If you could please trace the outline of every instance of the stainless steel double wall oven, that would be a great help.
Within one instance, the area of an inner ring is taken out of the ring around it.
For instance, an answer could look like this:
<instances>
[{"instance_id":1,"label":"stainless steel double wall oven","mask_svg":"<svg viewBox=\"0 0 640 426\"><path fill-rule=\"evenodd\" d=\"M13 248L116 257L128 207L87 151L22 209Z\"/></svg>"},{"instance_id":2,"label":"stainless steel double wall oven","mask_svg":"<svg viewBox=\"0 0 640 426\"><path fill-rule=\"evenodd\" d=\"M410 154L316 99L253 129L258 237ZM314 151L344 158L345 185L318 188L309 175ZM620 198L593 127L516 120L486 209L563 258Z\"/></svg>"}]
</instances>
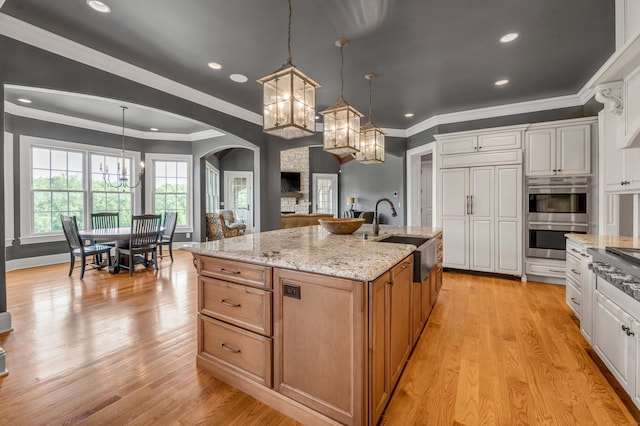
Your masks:
<instances>
[{"instance_id":1,"label":"stainless steel double wall oven","mask_svg":"<svg viewBox=\"0 0 640 426\"><path fill-rule=\"evenodd\" d=\"M590 220L589 216L590 204L591 179L588 175L583 177L531 177L527 179L526 188L528 202L526 222L526 257L532 257L558 259L566 259L566 243L564 235L568 233L588 233Z\"/></svg>"}]
</instances>

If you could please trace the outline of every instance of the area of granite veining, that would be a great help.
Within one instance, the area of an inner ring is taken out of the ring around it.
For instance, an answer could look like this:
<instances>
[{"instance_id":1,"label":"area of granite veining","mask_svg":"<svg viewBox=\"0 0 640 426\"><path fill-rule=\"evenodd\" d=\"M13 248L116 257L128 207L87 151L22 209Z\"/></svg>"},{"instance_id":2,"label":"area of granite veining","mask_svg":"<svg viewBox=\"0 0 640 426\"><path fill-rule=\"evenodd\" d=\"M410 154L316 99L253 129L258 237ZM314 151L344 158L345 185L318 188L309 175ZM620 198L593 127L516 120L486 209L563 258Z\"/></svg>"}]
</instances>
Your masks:
<instances>
[{"instance_id":1,"label":"area of granite veining","mask_svg":"<svg viewBox=\"0 0 640 426\"><path fill-rule=\"evenodd\" d=\"M569 233L564 236L575 241L587 248L600 248L611 247L634 248L640 249L640 238L629 237L608 235L580 234Z\"/></svg>"},{"instance_id":2,"label":"area of granite veining","mask_svg":"<svg viewBox=\"0 0 640 426\"><path fill-rule=\"evenodd\" d=\"M276 267L298 270L363 281L372 281L416 250L416 246L409 244L385 243L376 241L391 235L402 235L435 238L441 231L437 229L418 227L401 227L381 226L380 235L376 237L372 235L370 227L365 225L353 234L347 235L333 235L319 225L278 230L246 235L201 243L186 243L179 248L200 255L205 255Z\"/></svg>"}]
</instances>

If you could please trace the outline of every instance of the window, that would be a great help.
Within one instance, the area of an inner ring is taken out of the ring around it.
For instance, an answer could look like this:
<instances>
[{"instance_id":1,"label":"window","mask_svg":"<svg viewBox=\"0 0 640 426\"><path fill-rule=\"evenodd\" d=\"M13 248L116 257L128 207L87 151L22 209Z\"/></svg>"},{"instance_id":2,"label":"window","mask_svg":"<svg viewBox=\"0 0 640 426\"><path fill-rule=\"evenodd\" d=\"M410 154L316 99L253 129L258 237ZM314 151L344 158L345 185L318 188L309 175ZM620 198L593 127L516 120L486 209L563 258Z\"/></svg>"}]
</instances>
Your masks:
<instances>
[{"instance_id":1,"label":"window","mask_svg":"<svg viewBox=\"0 0 640 426\"><path fill-rule=\"evenodd\" d=\"M327 174L313 173L313 188L314 200L313 211L316 213L329 213L334 214L337 218L337 175L333 174Z\"/></svg>"},{"instance_id":2,"label":"window","mask_svg":"<svg viewBox=\"0 0 640 426\"><path fill-rule=\"evenodd\" d=\"M163 214L167 212L177 212L177 224L176 228L185 232L192 232L192 208L191 177L192 161L190 155L147 154L146 159L151 166L151 173L147 173L146 185L147 189L147 206L152 206L154 214Z\"/></svg>"},{"instance_id":3,"label":"window","mask_svg":"<svg viewBox=\"0 0 640 426\"><path fill-rule=\"evenodd\" d=\"M28 244L64 240L60 219L60 215L69 215L76 216L79 228L89 227L89 216L90 212L113 211L120 212L120 224L125 227L130 221L131 214L139 209L141 197L140 191L110 188L104 184L100 166L108 165L109 171L113 170L115 175L119 150L28 136L20 136L21 192L24 196L20 197L20 244ZM129 164L135 164L134 159L139 160L139 154L131 153L127 159ZM137 172L129 167L134 177Z\"/></svg>"},{"instance_id":4,"label":"window","mask_svg":"<svg viewBox=\"0 0 640 426\"><path fill-rule=\"evenodd\" d=\"M44 147L32 146L31 151L32 164L31 195L33 202L33 221L32 228L35 234L44 234L62 231L60 215L68 215L77 216L78 226L84 228L85 197L84 186L84 154L80 152L69 151L60 149L53 149Z\"/></svg>"},{"instance_id":5,"label":"window","mask_svg":"<svg viewBox=\"0 0 640 426\"><path fill-rule=\"evenodd\" d=\"M134 189L130 188L116 188L106 183L101 170L108 170L108 176L109 182L116 183L118 176L118 163L121 162L121 157L117 156L98 154L91 154L91 201L91 212L95 213L106 212L120 213L119 219L120 227L131 226L131 216L133 212L133 203ZM127 170L132 170L131 165L132 162L130 158L125 159ZM136 177L135 171L129 175ZM134 185L137 182L129 182Z\"/></svg>"},{"instance_id":6,"label":"window","mask_svg":"<svg viewBox=\"0 0 640 426\"><path fill-rule=\"evenodd\" d=\"M219 195L220 189L219 172L217 169L207 162L205 165L206 169L206 213L212 213L219 209Z\"/></svg>"}]
</instances>

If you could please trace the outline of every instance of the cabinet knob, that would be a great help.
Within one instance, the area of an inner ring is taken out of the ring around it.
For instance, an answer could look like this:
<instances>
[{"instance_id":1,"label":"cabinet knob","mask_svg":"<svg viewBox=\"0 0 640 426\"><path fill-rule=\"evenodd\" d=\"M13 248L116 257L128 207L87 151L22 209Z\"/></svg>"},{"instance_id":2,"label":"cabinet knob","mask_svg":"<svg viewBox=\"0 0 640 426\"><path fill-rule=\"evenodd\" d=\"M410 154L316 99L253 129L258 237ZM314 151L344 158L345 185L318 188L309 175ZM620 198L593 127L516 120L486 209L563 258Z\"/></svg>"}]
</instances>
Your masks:
<instances>
[{"instance_id":1,"label":"cabinet knob","mask_svg":"<svg viewBox=\"0 0 640 426\"><path fill-rule=\"evenodd\" d=\"M628 326L624 325L621 326L621 327L623 331L628 332L629 328Z\"/></svg>"},{"instance_id":2,"label":"cabinet knob","mask_svg":"<svg viewBox=\"0 0 640 426\"><path fill-rule=\"evenodd\" d=\"M620 185L621 183L621 185L625 185L625 181L621 181Z\"/></svg>"}]
</instances>

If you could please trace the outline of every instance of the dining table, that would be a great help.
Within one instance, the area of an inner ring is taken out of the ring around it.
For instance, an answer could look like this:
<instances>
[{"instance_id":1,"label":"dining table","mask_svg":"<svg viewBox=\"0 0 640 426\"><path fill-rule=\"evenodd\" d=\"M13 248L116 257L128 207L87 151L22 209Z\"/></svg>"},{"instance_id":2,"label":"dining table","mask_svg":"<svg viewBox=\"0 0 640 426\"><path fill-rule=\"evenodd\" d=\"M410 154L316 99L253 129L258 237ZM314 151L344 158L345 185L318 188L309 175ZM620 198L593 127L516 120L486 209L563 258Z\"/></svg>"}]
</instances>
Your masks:
<instances>
[{"instance_id":1,"label":"dining table","mask_svg":"<svg viewBox=\"0 0 640 426\"><path fill-rule=\"evenodd\" d=\"M79 235L82 240L90 240L96 243L114 242L116 247L127 247L129 243L132 231L131 227L119 227L115 228L109 228L89 229L79 230ZM109 273L119 273L119 268L113 266L109 268ZM165 229L164 227L160 227L159 234L163 233ZM146 259L144 259L146 267Z\"/></svg>"}]
</instances>

